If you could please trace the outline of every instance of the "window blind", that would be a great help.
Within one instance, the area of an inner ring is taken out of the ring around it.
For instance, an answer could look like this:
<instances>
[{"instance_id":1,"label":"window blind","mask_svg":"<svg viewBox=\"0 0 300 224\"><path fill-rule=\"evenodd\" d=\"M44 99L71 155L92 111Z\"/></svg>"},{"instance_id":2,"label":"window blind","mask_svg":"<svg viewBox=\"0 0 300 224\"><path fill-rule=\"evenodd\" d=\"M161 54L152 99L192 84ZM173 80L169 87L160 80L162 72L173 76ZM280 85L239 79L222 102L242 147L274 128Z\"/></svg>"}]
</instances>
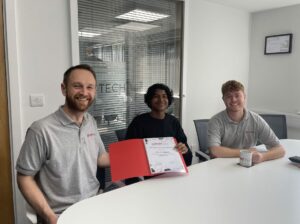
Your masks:
<instances>
[{"instance_id":1,"label":"window blind","mask_svg":"<svg viewBox=\"0 0 300 224\"><path fill-rule=\"evenodd\" d=\"M168 111L180 119L181 60L182 38L182 30L181 23L183 14L182 1L168 0L89 0L78 0L78 27L80 62L91 65L96 72L97 80L97 92L96 99L89 111L95 118L103 141L106 146L116 140L115 130L126 128L134 117L149 110L144 102L144 95L148 87L155 83L164 83L174 90L175 102Z\"/></svg>"}]
</instances>

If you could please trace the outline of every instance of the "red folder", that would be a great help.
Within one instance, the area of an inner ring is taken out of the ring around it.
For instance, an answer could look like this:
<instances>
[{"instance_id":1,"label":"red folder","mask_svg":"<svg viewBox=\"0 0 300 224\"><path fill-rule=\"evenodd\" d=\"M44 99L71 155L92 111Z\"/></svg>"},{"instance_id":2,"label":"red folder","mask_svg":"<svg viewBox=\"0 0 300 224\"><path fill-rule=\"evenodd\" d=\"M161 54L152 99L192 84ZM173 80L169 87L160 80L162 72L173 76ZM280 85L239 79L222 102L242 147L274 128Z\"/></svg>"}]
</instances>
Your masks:
<instances>
[{"instance_id":1,"label":"red folder","mask_svg":"<svg viewBox=\"0 0 300 224\"><path fill-rule=\"evenodd\" d=\"M109 145L110 164L112 181L116 181L133 177L144 176L152 176L158 174L151 174L150 168L144 143L143 139L131 139L127 140L116 142ZM184 166L186 174L188 172L184 160L181 153L177 152L180 156ZM165 173L164 171L160 173Z\"/></svg>"}]
</instances>

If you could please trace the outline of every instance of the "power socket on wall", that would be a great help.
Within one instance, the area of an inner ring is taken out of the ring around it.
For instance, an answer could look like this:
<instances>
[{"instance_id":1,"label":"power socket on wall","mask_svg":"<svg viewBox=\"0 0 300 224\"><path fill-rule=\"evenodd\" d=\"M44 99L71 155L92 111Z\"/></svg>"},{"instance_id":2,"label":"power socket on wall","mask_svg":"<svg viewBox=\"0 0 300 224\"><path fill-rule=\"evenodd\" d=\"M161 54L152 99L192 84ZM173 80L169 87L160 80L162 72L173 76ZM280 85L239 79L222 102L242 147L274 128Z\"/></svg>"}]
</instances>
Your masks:
<instances>
[{"instance_id":1,"label":"power socket on wall","mask_svg":"<svg viewBox=\"0 0 300 224\"><path fill-rule=\"evenodd\" d=\"M44 95L42 94L30 94L30 106L33 107L43 107L45 102L44 97Z\"/></svg>"}]
</instances>

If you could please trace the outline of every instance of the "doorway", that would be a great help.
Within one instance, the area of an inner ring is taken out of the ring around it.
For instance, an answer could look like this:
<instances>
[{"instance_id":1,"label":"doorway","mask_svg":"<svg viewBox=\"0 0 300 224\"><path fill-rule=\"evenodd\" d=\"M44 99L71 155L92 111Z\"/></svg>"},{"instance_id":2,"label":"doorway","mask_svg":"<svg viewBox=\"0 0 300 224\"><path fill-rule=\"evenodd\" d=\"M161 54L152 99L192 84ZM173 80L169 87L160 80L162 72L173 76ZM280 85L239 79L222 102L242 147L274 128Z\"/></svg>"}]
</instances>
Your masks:
<instances>
[{"instance_id":1,"label":"doorway","mask_svg":"<svg viewBox=\"0 0 300 224\"><path fill-rule=\"evenodd\" d=\"M4 35L3 10L3 0L0 0L0 106L0 155L0 223L11 224L15 223L14 222L13 195L12 186L11 163L11 159L9 137L9 120L8 111L7 88L7 84L5 64L5 58Z\"/></svg>"}]
</instances>

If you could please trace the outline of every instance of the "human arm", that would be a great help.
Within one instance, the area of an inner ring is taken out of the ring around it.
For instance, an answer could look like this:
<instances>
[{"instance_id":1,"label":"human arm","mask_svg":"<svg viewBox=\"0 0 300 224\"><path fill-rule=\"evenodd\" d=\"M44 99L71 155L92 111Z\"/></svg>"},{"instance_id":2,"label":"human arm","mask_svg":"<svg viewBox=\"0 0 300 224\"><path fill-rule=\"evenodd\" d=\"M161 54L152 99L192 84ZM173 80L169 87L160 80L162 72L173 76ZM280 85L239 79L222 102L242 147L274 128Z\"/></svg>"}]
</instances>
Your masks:
<instances>
[{"instance_id":1,"label":"human arm","mask_svg":"<svg viewBox=\"0 0 300 224\"><path fill-rule=\"evenodd\" d=\"M108 167L110 166L110 162L109 155L106 150L103 142L100 135L99 134L98 143L98 148L99 146L98 150L99 150L98 154L97 163L98 167L102 167L103 168Z\"/></svg>"},{"instance_id":2,"label":"human arm","mask_svg":"<svg viewBox=\"0 0 300 224\"><path fill-rule=\"evenodd\" d=\"M285 155L285 151L282 145L279 145L268 149L268 151L264 152L260 152L255 149L256 148L252 148L249 150L253 152L252 157L252 162L255 164L260 163L265 161L277 159L282 157Z\"/></svg>"},{"instance_id":3,"label":"human arm","mask_svg":"<svg viewBox=\"0 0 300 224\"><path fill-rule=\"evenodd\" d=\"M227 146L225 146L223 141L226 140L225 133L225 125L226 119L224 122L223 113L219 113L210 119L208 123L208 128L207 133L208 131L207 138L208 148L210 152L212 158L226 158L239 157L240 155L240 150L242 150L238 148L234 148Z\"/></svg>"},{"instance_id":4,"label":"human arm","mask_svg":"<svg viewBox=\"0 0 300 224\"><path fill-rule=\"evenodd\" d=\"M240 155L240 150L242 149L235 149L227 147L221 146L211 146L213 147L209 147L210 152L213 158L226 158L239 157Z\"/></svg>"},{"instance_id":5,"label":"human arm","mask_svg":"<svg viewBox=\"0 0 300 224\"><path fill-rule=\"evenodd\" d=\"M31 206L40 217L47 223L53 224L57 223L57 216L51 208L45 196L38 185L35 179L35 175L36 175L40 172L41 168L47 160L47 152L44 139L37 130L35 125L33 125L27 130L25 140L19 154L16 166L17 174L17 183L20 190L25 199Z\"/></svg>"},{"instance_id":6,"label":"human arm","mask_svg":"<svg viewBox=\"0 0 300 224\"><path fill-rule=\"evenodd\" d=\"M125 137L126 141L128 139L143 138L141 136L141 131L140 131L138 119L140 117L135 117L130 123L128 127L127 128Z\"/></svg>"},{"instance_id":7,"label":"human arm","mask_svg":"<svg viewBox=\"0 0 300 224\"><path fill-rule=\"evenodd\" d=\"M188 152L188 148L187 147L184 143L180 142L176 145L177 150L182 154L186 154Z\"/></svg>"},{"instance_id":8,"label":"human arm","mask_svg":"<svg viewBox=\"0 0 300 224\"><path fill-rule=\"evenodd\" d=\"M189 166L192 164L192 159L193 155L191 150L187 142L187 138L179 122L177 121L176 129L177 129L175 138L177 139L178 143L176 146L176 147L180 153L181 152L185 161L186 165Z\"/></svg>"},{"instance_id":9,"label":"human arm","mask_svg":"<svg viewBox=\"0 0 300 224\"><path fill-rule=\"evenodd\" d=\"M254 153L252 155L252 159L253 163L259 163L265 161L276 159L283 157L285 154L285 150L283 146L281 145L279 140L273 131L267 123L262 117L258 116L257 120L258 126L257 125L258 129L259 136L258 134L259 142L260 142L266 146L268 150L265 152L260 152L255 149L255 148L250 150Z\"/></svg>"},{"instance_id":10,"label":"human arm","mask_svg":"<svg viewBox=\"0 0 300 224\"><path fill-rule=\"evenodd\" d=\"M38 186L33 176L28 176L18 173L17 176L17 180L18 186L22 194L28 203L30 204L40 217L42 217L46 222L47 223L52 224L56 224L57 222L58 217L50 207L45 197Z\"/></svg>"},{"instance_id":11,"label":"human arm","mask_svg":"<svg viewBox=\"0 0 300 224\"><path fill-rule=\"evenodd\" d=\"M277 159L282 157L285 155L285 151L283 147L284 146L279 145L269 149L265 152L260 152L255 149L256 148L251 148L248 150L252 151L252 162L255 164L270 160ZM212 156L218 158L222 158L239 157L240 155L240 150L242 149L233 149L226 147L218 146L214 146L210 148Z\"/></svg>"},{"instance_id":12,"label":"human arm","mask_svg":"<svg viewBox=\"0 0 300 224\"><path fill-rule=\"evenodd\" d=\"M97 161L97 165L100 167L108 167L110 166L110 162L109 155L106 151L102 153L101 153L98 158Z\"/></svg>"},{"instance_id":13,"label":"human arm","mask_svg":"<svg viewBox=\"0 0 300 224\"><path fill-rule=\"evenodd\" d=\"M233 124L229 121L228 116L226 111L222 111L211 118L208 123L207 138L208 149L209 149L212 158L229 158L240 157L240 150L249 148L242 146L245 145L242 140L245 134L243 133L239 135L237 130L241 131L241 129L238 129L238 124ZM251 146L252 144L248 145Z\"/></svg>"}]
</instances>

